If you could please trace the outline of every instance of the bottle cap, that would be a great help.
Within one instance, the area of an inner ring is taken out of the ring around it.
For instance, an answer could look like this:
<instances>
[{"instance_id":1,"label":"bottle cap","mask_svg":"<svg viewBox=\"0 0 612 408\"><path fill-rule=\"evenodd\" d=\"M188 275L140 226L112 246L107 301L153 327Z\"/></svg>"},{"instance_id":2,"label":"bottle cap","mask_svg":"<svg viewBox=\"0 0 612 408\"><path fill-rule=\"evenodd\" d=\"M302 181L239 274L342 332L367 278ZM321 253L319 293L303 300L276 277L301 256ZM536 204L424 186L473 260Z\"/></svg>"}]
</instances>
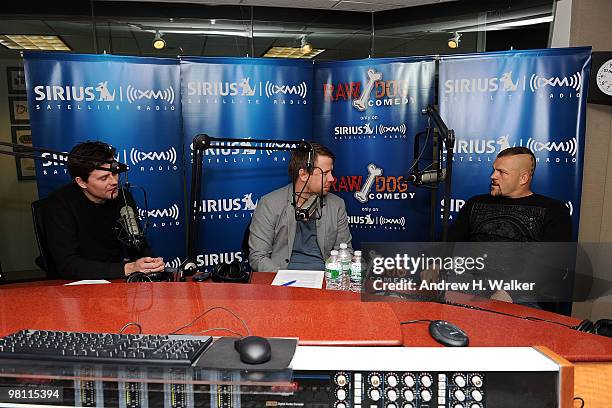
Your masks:
<instances>
[{"instance_id":1,"label":"bottle cap","mask_svg":"<svg viewBox=\"0 0 612 408\"><path fill-rule=\"evenodd\" d=\"M355 250L354 253L355 256L361 256L362 254L363 253L359 250Z\"/></svg>"},{"instance_id":2,"label":"bottle cap","mask_svg":"<svg viewBox=\"0 0 612 408\"><path fill-rule=\"evenodd\" d=\"M348 247L346 243L341 243L340 246L341 249L347 249Z\"/></svg>"},{"instance_id":3,"label":"bottle cap","mask_svg":"<svg viewBox=\"0 0 612 408\"><path fill-rule=\"evenodd\" d=\"M338 253L338 250L332 250L330 254L333 255L338 255L339 251Z\"/></svg>"}]
</instances>

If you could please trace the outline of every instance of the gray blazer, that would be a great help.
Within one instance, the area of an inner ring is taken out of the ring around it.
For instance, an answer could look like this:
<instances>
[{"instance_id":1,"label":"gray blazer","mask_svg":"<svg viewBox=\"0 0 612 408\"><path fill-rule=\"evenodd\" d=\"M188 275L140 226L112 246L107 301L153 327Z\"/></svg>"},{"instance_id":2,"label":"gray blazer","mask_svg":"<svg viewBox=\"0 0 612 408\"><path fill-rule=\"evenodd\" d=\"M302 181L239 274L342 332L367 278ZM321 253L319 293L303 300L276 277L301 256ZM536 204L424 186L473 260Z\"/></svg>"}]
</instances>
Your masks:
<instances>
[{"instance_id":1,"label":"gray blazer","mask_svg":"<svg viewBox=\"0 0 612 408\"><path fill-rule=\"evenodd\" d=\"M275 272L281 269L286 269L291 257L296 230L296 222L292 199L293 186L290 184L267 194L260 199L254 212L250 227L249 246L250 251L249 260L251 268L255 271ZM317 241L323 257L327 257L332 249L338 249L341 243L347 243L351 249L351 235L349 229L345 204L342 198L328 192L325 198L321 219L316 221Z\"/></svg>"}]
</instances>

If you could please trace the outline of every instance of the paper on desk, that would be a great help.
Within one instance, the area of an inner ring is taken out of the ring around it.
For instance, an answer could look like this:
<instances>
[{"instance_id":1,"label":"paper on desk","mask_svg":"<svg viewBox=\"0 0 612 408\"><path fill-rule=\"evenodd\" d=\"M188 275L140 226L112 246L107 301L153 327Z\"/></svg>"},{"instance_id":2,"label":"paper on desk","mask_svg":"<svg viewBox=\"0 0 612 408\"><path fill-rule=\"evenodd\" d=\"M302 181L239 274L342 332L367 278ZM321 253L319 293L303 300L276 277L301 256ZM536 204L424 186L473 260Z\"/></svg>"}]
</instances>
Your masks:
<instances>
[{"instance_id":1,"label":"paper on desk","mask_svg":"<svg viewBox=\"0 0 612 408\"><path fill-rule=\"evenodd\" d=\"M66 286L79 285L98 284L102 284L111 283L110 281L104 280L81 280L79 281L72 282L64 285Z\"/></svg>"},{"instance_id":2,"label":"paper on desk","mask_svg":"<svg viewBox=\"0 0 612 408\"><path fill-rule=\"evenodd\" d=\"M322 288L324 275L324 271L308 270L279 270L276 275L271 285L310 288Z\"/></svg>"}]
</instances>

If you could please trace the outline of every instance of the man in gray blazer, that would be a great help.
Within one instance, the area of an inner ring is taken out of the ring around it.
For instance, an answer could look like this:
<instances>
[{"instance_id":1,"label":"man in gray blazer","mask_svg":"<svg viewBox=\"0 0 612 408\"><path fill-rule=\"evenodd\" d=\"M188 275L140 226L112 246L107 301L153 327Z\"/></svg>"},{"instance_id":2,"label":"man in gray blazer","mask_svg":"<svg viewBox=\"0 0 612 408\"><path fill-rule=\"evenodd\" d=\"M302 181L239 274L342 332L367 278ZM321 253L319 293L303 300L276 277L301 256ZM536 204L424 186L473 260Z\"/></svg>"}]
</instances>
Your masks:
<instances>
[{"instance_id":1,"label":"man in gray blazer","mask_svg":"<svg viewBox=\"0 0 612 408\"><path fill-rule=\"evenodd\" d=\"M309 167L309 152L293 151L289 166L289 174L292 179L291 183L262 197L259 201L250 225L249 248L249 261L251 268L255 271L275 272L282 269L324 270L325 259L332 249L338 249L341 243L347 243L351 249L351 236L344 202L340 197L328 192L334 179L332 174L335 157L331 151L321 144L311 142L314 152L314 163ZM306 221L296 221L293 194L297 207L301 207L314 193L323 197L324 206Z\"/></svg>"}]
</instances>

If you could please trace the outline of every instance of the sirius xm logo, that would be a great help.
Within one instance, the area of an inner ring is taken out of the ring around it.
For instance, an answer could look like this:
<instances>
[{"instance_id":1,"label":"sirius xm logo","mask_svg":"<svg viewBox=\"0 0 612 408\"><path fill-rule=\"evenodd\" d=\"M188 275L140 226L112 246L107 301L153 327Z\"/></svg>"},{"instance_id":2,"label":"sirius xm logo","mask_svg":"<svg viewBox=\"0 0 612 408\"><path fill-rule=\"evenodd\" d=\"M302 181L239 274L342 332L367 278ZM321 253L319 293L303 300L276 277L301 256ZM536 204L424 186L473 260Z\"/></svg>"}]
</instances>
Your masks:
<instances>
[{"instance_id":1,"label":"sirius xm logo","mask_svg":"<svg viewBox=\"0 0 612 408\"><path fill-rule=\"evenodd\" d=\"M536 162L555 163L575 163L579 147L577 137L559 141L542 141L532 138L521 138L513 141L508 133L495 139L476 138L472 139L456 139L454 147L454 161L458 161L477 162L482 161L493 162L498 153L508 148L519 146L528 148L533 152L536 157ZM444 155L443 160L447 160Z\"/></svg>"},{"instance_id":2,"label":"sirius xm logo","mask_svg":"<svg viewBox=\"0 0 612 408\"><path fill-rule=\"evenodd\" d=\"M363 229L376 229L381 228L389 230L405 230L406 226L406 217L388 217L381 215L374 216L370 213L365 215L351 215L347 216L348 222L352 228Z\"/></svg>"},{"instance_id":3,"label":"sirius xm logo","mask_svg":"<svg viewBox=\"0 0 612 408\"><path fill-rule=\"evenodd\" d=\"M126 86L110 84L108 80L104 80L90 85L74 84L54 85L38 85L34 86L35 101L34 106L36 110L117 111L126 106L135 106L136 110L151 111L158 111L175 110L175 93L174 88L170 86L161 89L145 88L136 87L130 84ZM129 105L121 104L126 101Z\"/></svg>"},{"instance_id":4,"label":"sirius xm logo","mask_svg":"<svg viewBox=\"0 0 612 408\"><path fill-rule=\"evenodd\" d=\"M285 149L292 148L297 145L281 141L275 142L253 142L215 142L215 144L204 151L204 157L203 162L208 164L237 165L244 163L259 163L263 161L284 162L288 161L289 155ZM190 144L191 158L193 161L193 143Z\"/></svg>"},{"instance_id":5,"label":"sirius xm logo","mask_svg":"<svg viewBox=\"0 0 612 408\"><path fill-rule=\"evenodd\" d=\"M252 104L256 105L261 103L261 97L264 100L271 100L273 104L277 105L306 104L306 99L308 92L308 84L304 81L297 83L273 82L269 80L263 81L254 81L249 77L243 77L233 81L206 81L202 82L194 81L187 82L187 90L185 100L186 104L216 104L220 103L243 104Z\"/></svg>"},{"instance_id":6,"label":"sirius xm logo","mask_svg":"<svg viewBox=\"0 0 612 408\"><path fill-rule=\"evenodd\" d=\"M181 264L181 259L178 257L176 257L171 260L167 260L165 263L165 267L170 268L179 268Z\"/></svg>"},{"instance_id":7,"label":"sirius xm logo","mask_svg":"<svg viewBox=\"0 0 612 408\"><path fill-rule=\"evenodd\" d=\"M124 150L124 161L131 163L131 169L137 169L141 172L178 171L177 161L178 159L177 150L172 146L165 150L146 151L136 148L132 148Z\"/></svg>"},{"instance_id":8,"label":"sirius xm logo","mask_svg":"<svg viewBox=\"0 0 612 408\"><path fill-rule=\"evenodd\" d=\"M500 92L505 94L510 99L514 93L520 92L528 92L537 94L541 98L555 99L574 98L579 98L583 82L582 73L578 71L572 74L563 76L538 73L530 73L522 76L514 75L512 71L507 71L498 76L488 77L465 78L449 79L444 82L444 94L446 101L448 96L461 94L478 95L490 95L490 101L494 100L492 95Z\"/></svg>"},{"instance_id":9,"label":"sirius xm logo","mask_svg":"<svg viewBox=\"0 0 612 408\"><path fill-rule=\"evenodd\" d=\"M238 251L239 252L228 252L216 253L198 254L196 257L196 262L198 267L206 267L205 271L209 271L208 267L213 267L220 263L230 263L234 261L242 262L244 258L242 252Z\"/></svg>"},{"instance_id":10,"label":"sirius xm logo","mask_svg":"<svg viewBox=\"0 0 612 408\"><path fill-rule=\"evenodd\" d=\"M201 220L216 220L239 219L252 217L252 213L256 208L258 201L253 199L253 193L245 193L242 197L230 198L206 199L202 200L198 209L201 214Z\"/></svg>"},{"instance_id":11,"label":"sirius xm logo","mask_svg":"<svg viewBox=\"0 0 612 408\"><path fill-rule=\"evenodd\" d=\"M305 104L308 91L306 82L303 81L298 84L274 83L267 80L264 87L266 97L274 100L274 104Z\"/></svg>"},{"instance_id":12,"label":"sirius xm logo","mask_svg":"<svg viewBox=\"0 0 612 408\"><path fill-rule=\"evenodd\" d=\"M378 137L384 139L405 139L407 134L407 125L404 123L395 124L389 123L381 123L374 125L367 123L362 124L364 125L340 126L334 126L334 140L351 140L374 139Z\"/></svg>"},{"instance_id":13,"label":"sirius xm logo","mask_svg":"<svg viewBox=\"0 0 612 408\"><path fill-rule=\"evenodd\" d=\"M146 220L149 227L154 228L178 226L180 225L180 209L178 204L173 204L166 208L149 209L147 210L138 207L138 215L141 220Z\"/></svg>"},{"instance_id":14,"label":"sirius xm logo","mask_svg":"<svg viewBox=\"0 0 612 408\"><path fill-rule=\"evenodd\" d=\"M444 94L459 93L492 92L502 91L503 92L515 92L519 85L519 79L512 79L512 71L503 73L500 77L452 79L444 81Z\"/></svg>"},{"instance_id":15,"label":"sirius xm logo","mask_svg":"<svg viewBox=\"0 0 612 408\"><path fill-rule=\"evenodd\" d=\"M449 215L449 219L453 219L459 212L463 206L464 206L466 201L462 199L452 198L451 197L449 207L450 211ZM440 200L440 219L443 219L444 213L444 199Z\"/></svg>"}]
</instances>

